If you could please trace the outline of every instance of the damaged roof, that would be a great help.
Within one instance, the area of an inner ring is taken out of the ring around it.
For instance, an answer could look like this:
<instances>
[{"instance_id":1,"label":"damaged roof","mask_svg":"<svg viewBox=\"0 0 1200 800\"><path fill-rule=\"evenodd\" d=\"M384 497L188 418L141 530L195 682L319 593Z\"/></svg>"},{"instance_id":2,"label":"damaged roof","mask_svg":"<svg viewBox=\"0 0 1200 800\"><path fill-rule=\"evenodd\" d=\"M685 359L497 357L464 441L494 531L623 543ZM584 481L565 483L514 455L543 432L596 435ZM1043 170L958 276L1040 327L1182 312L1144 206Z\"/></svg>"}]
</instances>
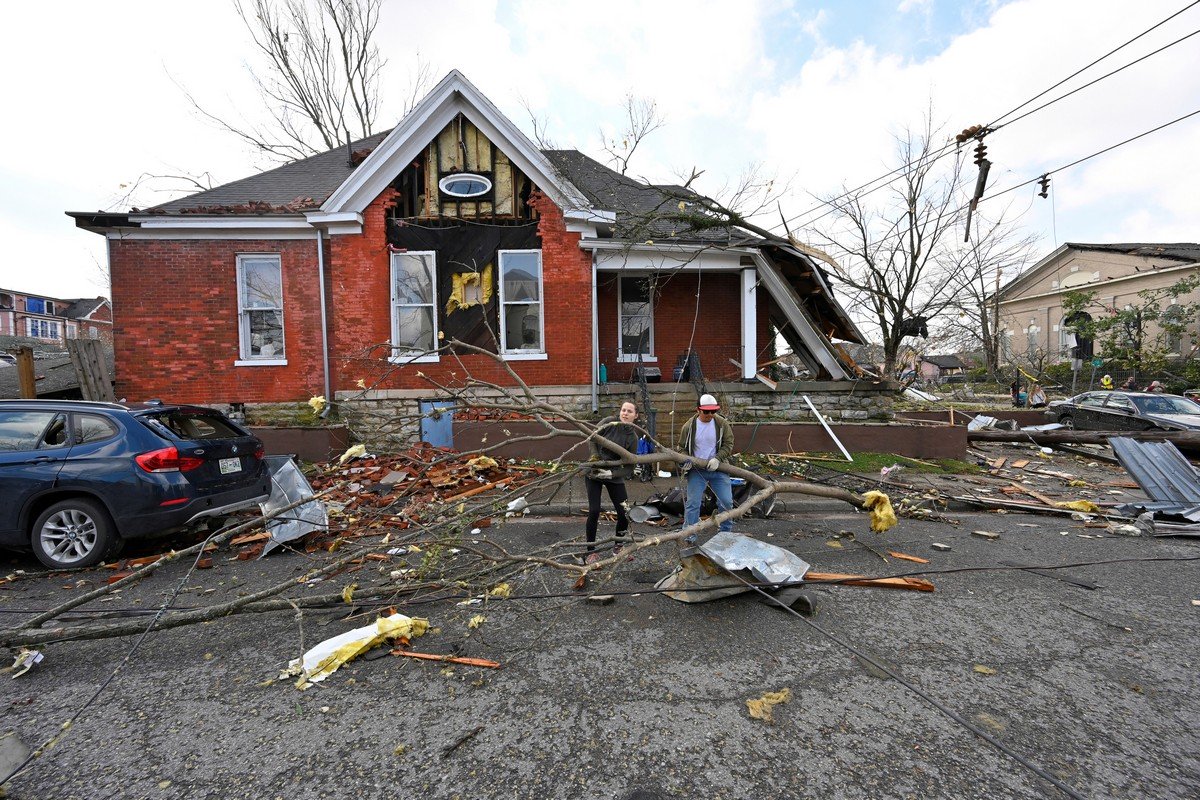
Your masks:
<instances>
[{"instance_id":1,"label":"damaged roof","mask_svg":"<svg viewBox=\"0 0 1200 800\"><path fill-rule=\"evenodd\" d=\"M344 146L229 183L145 209L140 213L163 214L206 213L291 213L318 208L346 179L356 168L348 154L373 149L388 135L389 129L351 143L348 148Z\"/></svg>"},{"instance_id":2,"label":"damaged roof","mask_svg":"<svg viewBox=\"0 0 1200 800\"><path fill-rule=\"evenodd\" d=\"M614 238L631 241L662 240L689 243L732 245L757 245L763 243L763 239L720 223L702 212L695 203L685 199L696 195L689 190L679 185L656 185L640 182L618 172L576 150L544 150L543 152L563 178L580 190L597 209L616 212L617 217L612 233ZM681 210L680 201L686 205Z\"/></svg>"},{"instance_id":3,"label":"damaged roof","mask_svg":"<svg viewBox=\"0 0 1200 800\"><path fill-rule=\"evenodd\" d=\"M1069 242L1064 246L1078 250L1112 252L1138 256L1172 259L1187 263L1200 261L1200 244L1194 243L1124 243L1102 244L1073 243Z\"/></svg>"}]
</instances>

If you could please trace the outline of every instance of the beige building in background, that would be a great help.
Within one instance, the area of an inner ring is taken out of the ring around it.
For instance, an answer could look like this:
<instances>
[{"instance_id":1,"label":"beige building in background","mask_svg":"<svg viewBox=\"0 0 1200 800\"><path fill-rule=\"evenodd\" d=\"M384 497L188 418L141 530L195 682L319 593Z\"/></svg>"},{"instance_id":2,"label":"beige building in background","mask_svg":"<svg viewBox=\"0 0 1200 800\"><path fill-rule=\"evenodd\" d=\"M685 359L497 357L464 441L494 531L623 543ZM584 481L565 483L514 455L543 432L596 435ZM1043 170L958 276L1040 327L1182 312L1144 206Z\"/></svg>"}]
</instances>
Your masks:
<instances>
[{"instance_id":1,"label":"beige building in background","mask_svg":"<svg viewBox=\"0 0 1200 800\"><path fill-rule=\"evenodd\" d=\"M1044 354L1048 365L1069 358L1073 339L1064 323L1063 296L1069 291L1096 291L1096 302L1116 309L1138 301L1139 291L1167 287L1200 269L1200 244L1096 244L1066 243L999 290L1000 328L1006 339L1001 361L1029 360L1029 356ZM1175 344L1175 352L1187 352L1200 341L1200 330L1195 321L1189 321L1188 334ZM1200 292L1178 298L1181 303L1195 301ZM1101 312L1097 307L1088 311L1096 318ZM1148 332L1155 336L1158 330L1152 325Z\"/></svg>"}]
</instances>

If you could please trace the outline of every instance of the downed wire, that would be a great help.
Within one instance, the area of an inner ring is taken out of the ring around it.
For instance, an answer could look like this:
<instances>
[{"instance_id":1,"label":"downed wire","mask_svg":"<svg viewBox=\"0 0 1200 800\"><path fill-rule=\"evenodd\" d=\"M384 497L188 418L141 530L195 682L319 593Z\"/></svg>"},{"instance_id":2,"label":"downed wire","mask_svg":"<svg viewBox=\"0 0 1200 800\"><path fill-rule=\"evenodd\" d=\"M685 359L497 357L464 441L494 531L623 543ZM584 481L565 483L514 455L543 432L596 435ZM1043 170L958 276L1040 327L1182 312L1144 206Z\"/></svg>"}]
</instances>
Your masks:
<instances>
[{"instance_id":1,"label":"downed wire","mask_svg":"<svg viewBox=\"0 0 1200 800\"><path fill-rule=\"evenodd\" d=\"M1073 800L1086 800L1083 796L1041 767L1014 750L997 738L973 724L965 718L914 684L904 679L894 670L825 629L765 591L734 573L729 574L783 610L793 615L825 637L848 650L856 656L884 673L929 703L936 709L974 734L987 742L1057 788Z\"/></svg>"}]
</instances>

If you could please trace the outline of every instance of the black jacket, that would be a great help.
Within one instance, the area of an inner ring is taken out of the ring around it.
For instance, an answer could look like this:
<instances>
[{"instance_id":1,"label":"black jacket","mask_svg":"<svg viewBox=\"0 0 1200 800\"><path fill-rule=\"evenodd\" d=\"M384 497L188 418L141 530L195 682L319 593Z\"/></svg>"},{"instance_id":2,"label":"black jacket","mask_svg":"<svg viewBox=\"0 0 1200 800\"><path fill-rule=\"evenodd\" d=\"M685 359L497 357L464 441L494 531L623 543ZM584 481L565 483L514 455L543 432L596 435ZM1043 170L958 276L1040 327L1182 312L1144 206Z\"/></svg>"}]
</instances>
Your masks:
<instances>
[{"instance_id":1,"label":"black jacket","mask_svg":"<svg viewBox=\"0 0 1200 800\"><path fill-rule=\"evenodd\" d=\"M632 426L620 422L619 417L607 417L597 424L597 434L622 447L633 455L637 453L639 434ZM601 444L598 439L593 438L589 442L594 461L615 461L621 459L620 455ZM634 467L630 464L620 464L610 468L613 480L625 480L632 476Z\"/></svg>"}]
</instances>

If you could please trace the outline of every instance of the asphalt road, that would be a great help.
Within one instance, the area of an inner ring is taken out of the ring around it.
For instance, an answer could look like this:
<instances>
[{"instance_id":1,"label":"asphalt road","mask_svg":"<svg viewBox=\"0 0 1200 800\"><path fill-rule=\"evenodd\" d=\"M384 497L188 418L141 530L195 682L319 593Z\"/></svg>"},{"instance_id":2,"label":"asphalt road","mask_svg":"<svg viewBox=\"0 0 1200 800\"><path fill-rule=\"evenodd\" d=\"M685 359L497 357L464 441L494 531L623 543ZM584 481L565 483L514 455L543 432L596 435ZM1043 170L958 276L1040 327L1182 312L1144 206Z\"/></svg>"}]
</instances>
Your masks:
<instances>
[{"instance_id":1,"label":"asphalt road","mask_svg":"<svg viewBox=\"0 0 1200 800\"><path fill-rule=\"evenodd\" d=\"M401 609L441 629L414 641L414 649L496 659L499 671L389 657L360 658L303 693L276 675L306 647L371 619L345 619L348 610L251 615L153 634L59 742L6 785L9 798L274 798L417 797L440 798L1019 798L1067 796L1023 765L800 619L746 596L689 606L648 591L670 569L677 556L671 544L644 553L589 590L622 593L608 606L577 600L562 575L542 573L514 588L514 595L563 594L564 598L491 600L485 608L441 602ZM886 575L927 569L936 593L845 587L816 588L819 627L893 667L903 678L1087 798L1186 798L1200 796L1199 562L1200 540L1120 538L1060 517L956 513L959 524L906 520L886 535L868 534L867 517L838 504L792 503L782 519L742 521L739 530L793 550L821 571ZM42 663L17 680L0 675L1 733L14 732L31 746L54 736L128 653L133 638L49 645ZM192 575L178 601L181 606L230 596L305 570L309 557L279 552L260 562L237 561L223 552L213 570ZM78 580L103 580L98 570L84 575L27 576L0 588L0 618L8 622L79 592ZM513 547L542 544L580 533L581 518L524 519L492 530ZM172 592L184 573L173 566L95 609L152 608ZM1094 591L1039 574L995 567L1006 561L1043 566L1120 560L1059 571L1059 575L1096 583ZM746 701L786 687L793 693L769 724L748 716ZM871 550L897 550L931 559L928 567L882 558ZM0 574L37 568L31 558L2 555ZM343 576L305 591L326 592L352 579ZM994 542L971 535L975 529L1000 533ZM487 618L477 629L466 627L475 614Z\"/></svg>"}]
</instances>

